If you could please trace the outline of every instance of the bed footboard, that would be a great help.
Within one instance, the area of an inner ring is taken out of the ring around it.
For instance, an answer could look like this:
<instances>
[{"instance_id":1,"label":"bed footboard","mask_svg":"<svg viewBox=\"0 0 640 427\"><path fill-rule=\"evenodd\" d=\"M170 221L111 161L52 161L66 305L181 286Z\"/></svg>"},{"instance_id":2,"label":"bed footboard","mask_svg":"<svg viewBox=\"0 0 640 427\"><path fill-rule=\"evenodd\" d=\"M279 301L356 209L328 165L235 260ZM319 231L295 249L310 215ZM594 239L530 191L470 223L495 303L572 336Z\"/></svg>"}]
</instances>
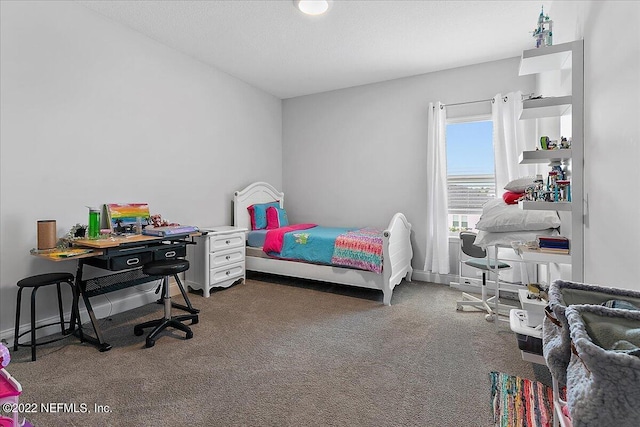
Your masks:
<instances>
[{"instance_id":1,"label":"bed footboard","mask_svg":"<svg viewBox=\"0 0 640 427\"><path fill-rule=\"evenodd\" d=\"M413 270L411 264L413 253L410 239L411 229L411 225L402 213L396 213L391 220L388 227L383 233L383 304L390 305L393 289L398 284L406 277L407 282L411 280Z\"/></svg>"}]
</instances>

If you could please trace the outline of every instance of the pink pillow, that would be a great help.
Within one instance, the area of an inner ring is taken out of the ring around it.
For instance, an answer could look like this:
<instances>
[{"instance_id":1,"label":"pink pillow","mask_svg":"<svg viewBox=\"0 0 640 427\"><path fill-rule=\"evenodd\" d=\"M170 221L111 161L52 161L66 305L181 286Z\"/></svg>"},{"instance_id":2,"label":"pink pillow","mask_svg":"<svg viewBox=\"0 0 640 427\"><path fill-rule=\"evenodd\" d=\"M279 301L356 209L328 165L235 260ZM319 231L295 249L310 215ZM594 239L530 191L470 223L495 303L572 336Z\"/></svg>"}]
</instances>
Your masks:
<instances>
[{"instance_id":1,"label":"pink pillow","mask_svg":"<svg viewBox=\"0 0 640 427\"><path fill-rule=\"evenodd\" d=\"M524 193L518 193L507 191L503 194L503 199L506 204L516 204L518 203L518 199L523 196Z\"/></svg>"},{"instance_id":2,"label":"pink pillow","mask_svg":"<svg viewBox=\"0 0 640 427\"><path fill-rule=\"evenodd\" d=\"M251 229L254 230L256 229L255 224L255 214L253 205L248 207L247 208L248 212L249 212L251 223Z\"/></svg>"},{"instance_id":3,"label":"pink pillow","mask_svg":"<svg viewBox=\"0 0 640 427\"><path fill-rule=\"evenodd\" d=\"M281 208L277 207L267 207L266 212L267 224L266 229L273 229L283 227L288 225L288 218L285 210Z\"/></svg>"}]
</instances>

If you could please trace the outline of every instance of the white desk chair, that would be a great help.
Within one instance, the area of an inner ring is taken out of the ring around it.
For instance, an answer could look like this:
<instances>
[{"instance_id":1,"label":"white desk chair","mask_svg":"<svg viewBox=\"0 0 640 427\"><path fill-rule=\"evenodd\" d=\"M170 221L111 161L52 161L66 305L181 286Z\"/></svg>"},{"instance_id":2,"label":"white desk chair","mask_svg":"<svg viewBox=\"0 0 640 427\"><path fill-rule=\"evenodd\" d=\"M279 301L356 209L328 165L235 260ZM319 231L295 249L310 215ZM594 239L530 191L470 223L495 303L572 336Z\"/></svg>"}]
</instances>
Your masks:
<instances>
[{"instance_id":1,"label":"white desk chair","mask_svg":"<svg viewBox=\"0 0 640 427\"><path fill-rule=\"evenodd\" d=\"M462 293L462 300L456 302L456 311L462 311L466 305L486 312L485 319L488 321L493 321L497 318L496 314L500 307L499 300L499 295L495 295L487 299L487 272L494 272L497 276L500 270L511 268L509 264L495 260L490 259L486 250L474 244L476 233L468 231L462 231L460 234L460 248L461 252L460 257L461 262L469 266L482 270L482 275L481 298L475 296L467 293ZM462 253L472 258L462 262ZM500 277L495 277L498 282ZM495 293L499 293L498 289Z\"/></svg>"}]
</instances>

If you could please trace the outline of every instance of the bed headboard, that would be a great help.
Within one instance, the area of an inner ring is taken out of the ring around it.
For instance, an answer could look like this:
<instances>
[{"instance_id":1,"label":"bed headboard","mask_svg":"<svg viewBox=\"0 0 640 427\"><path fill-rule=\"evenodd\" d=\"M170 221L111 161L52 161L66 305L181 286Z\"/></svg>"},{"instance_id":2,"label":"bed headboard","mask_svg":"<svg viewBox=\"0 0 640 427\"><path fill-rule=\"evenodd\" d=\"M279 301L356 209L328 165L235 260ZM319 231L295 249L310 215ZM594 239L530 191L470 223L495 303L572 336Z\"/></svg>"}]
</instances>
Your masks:
<instances>
[{"instance_id":1,"label":"bed headboard","mask_svg":"<svg viewBox=\"0 0 640 427\"><path fill-rule=\"evenodd\" d=\"M251 222L247 207L257 203L267 203L276 201L280 201L280 207L284 209L284 193L277 190L271 185L265 182L256 182L249 185L245 188L234 193L234 225L237 227L244 227L251 231Z\"/></svg>"}]
</instances>

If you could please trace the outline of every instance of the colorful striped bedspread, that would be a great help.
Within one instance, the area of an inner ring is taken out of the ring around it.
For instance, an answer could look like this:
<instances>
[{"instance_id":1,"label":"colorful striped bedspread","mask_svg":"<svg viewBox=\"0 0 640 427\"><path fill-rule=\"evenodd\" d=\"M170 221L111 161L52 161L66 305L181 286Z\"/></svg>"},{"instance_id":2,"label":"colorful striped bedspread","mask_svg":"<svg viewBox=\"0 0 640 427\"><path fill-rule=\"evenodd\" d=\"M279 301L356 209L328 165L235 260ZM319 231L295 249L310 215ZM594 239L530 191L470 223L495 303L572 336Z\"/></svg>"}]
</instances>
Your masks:
<instances>
[{"instance_id":1,"label":"colorful striped bedspread","mask_svg":"<svg viewBox=\"0 0 640 427\"><path fill-rule=\"evenodd\" d=\"M382 250L383 244L382 231L374 228L363 228L357 230L349 231L338 236L335 243L334 252L331 261L333 265L348 267L371 271L378 273L382 273Z\"/></svg>"}]
</instances>

